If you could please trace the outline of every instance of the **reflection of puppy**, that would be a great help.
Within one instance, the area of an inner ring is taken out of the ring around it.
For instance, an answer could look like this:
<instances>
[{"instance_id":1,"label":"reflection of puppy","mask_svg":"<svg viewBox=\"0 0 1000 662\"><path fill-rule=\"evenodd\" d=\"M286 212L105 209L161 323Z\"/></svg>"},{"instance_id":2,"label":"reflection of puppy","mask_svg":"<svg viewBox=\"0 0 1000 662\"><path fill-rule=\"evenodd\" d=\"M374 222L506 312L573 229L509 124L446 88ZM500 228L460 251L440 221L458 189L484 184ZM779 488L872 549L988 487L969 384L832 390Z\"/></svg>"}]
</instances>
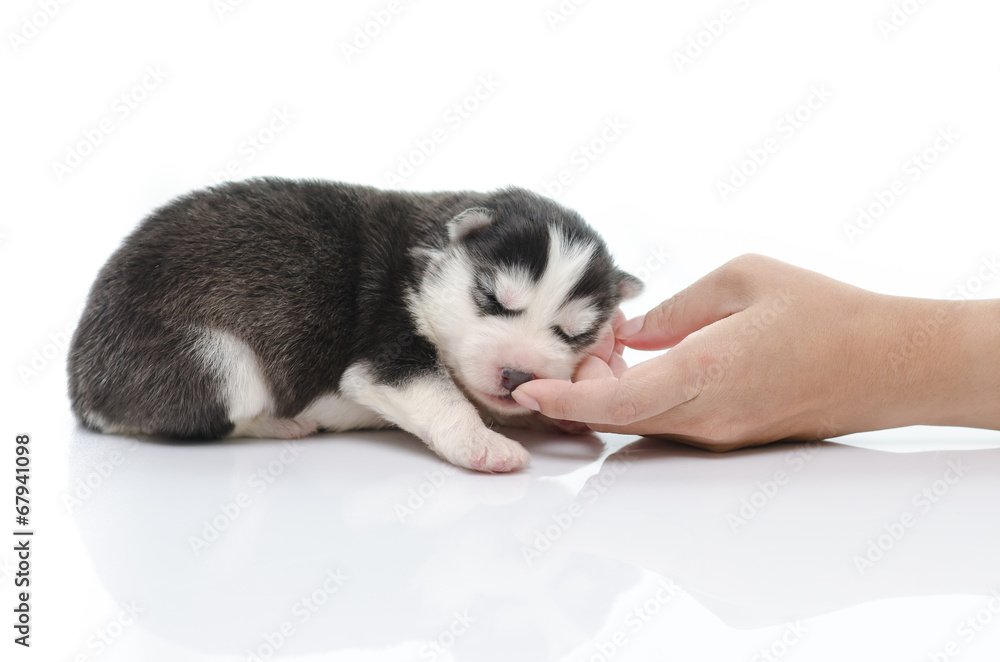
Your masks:
<instances>
[{"instance_id":1,"label":"reflection of puppy","mask_svg":"<svg viewBox=\"0 0 1000 662\"><path fill-rule=\"evenodd\" d=\"M642 284L614 266L603 242L577 214L524 189L509 188L492 193L402 193L324 182L263 179L224 185L184 196L155 211L125 241L97 277L68 356L70 392L75 412L87 426L104 432L207 439L228 436L297 437L322 429L335 431L396 425L419 436L439 455L457 465L489 472L520 468L530 458L521 445L487 428L472 404L503 420L529 413L508 395L519 384L537 377L568 379L621 299L638 293Z\"/></svg>"}]
</instances>

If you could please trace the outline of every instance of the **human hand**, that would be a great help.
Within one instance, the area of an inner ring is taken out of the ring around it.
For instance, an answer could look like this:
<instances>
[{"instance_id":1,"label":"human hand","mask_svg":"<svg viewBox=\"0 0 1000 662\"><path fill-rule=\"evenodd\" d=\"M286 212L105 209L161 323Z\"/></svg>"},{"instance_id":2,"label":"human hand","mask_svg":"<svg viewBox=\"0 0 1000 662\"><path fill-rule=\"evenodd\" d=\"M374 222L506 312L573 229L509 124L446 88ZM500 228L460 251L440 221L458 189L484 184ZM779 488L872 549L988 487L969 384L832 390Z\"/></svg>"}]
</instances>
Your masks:
<instances>
[{"instance_id":1,"label":"human hand","mask_svg":"<svg viewBox=\"0 0 1000 662\"><path fill-rule=\"evenodd\" d=\"M712 450L727 450L785 439L825 438L853 432L916 424L972 424L989 427L977 413L990 405L963 385L962 364L955 364L954 348L975 345L966 330L973 325L962 302L899 298L875 294L770 258L750 254L735 259L650 311L643 320L616 324L617 337L610 353L607 339L581 364L574 383L541 379L523 384L512 394L517 401L552 418L584 421L594 430L665 437ZM614 350L620 344L641 350L674 349L627 369ZM895 351L930 323L936 330L915 356L903 359ZM996 395L996 379L972 364L980 383L991 383L990 395ZM950 389L950 408L941 408L941 391ZM955 396L968 395L961 405Z\"/></svg>"},{"instance_id":2,"label":"human hand","mask_svg":"<svg viewBox=\"0 0 1000 662\"><path fill-rule=\"evenodd\" d=\"M627 321L623 312L619 308L601 330L597 341L589 350L586 358L580 367L588 365L592 362L601 366L604 372L617 378L628 368L623 358L624 345L616 336L616 331ZM521 425L559 431L574 434L589 434L593 429L585 423L575 420L551 418L536 410L533 417L541 424L536 426L530 425L531 420L515 419L502 421L507 425ZM575 381L587 378L579 367L574 377Z\"/></svg>"}]
</instances>

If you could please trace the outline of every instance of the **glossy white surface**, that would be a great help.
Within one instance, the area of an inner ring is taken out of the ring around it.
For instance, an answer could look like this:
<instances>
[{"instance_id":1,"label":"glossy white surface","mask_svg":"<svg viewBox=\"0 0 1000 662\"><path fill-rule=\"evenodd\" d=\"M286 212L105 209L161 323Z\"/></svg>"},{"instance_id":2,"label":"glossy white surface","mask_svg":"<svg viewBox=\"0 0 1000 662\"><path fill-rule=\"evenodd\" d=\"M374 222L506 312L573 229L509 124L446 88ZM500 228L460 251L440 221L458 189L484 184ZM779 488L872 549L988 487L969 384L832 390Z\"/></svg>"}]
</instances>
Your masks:
<instances>
[{"instance_id":1,"label":"glossy white surface","mask_svg":"<svg viewBox=\"0 0 1000 662\"><path fill-rule=\"evenodd\" d=\"M657 441L611 436L558 437L513 430L534 455L530 469L509 475L481 475L446 466L416 440L400 431L323 435L294 442L247 440L205 444L162 443L99 435L76 427L68 415L55 415L32 431L36 477L35 638L40 659L207 660L267 659L272 646L284 660L406 660L410 659L535 660L758 659L761 649L787 653L789 659L922 659L954 638L966 660L987 660L999 653L1000 523L994 508L1000 500L1000 441L995 433L915 429L845 438L870 448L831 443L782 445L717 455ZM929 445L919 434L963 450L908 452ZM14 589L6 569L0 595L9 605ZM978 615L986 623L978 633L962 622ZM139 612L133 624L122 605ZM6 550L4 569L16 561Z\"/></svg>"}]
</instances>

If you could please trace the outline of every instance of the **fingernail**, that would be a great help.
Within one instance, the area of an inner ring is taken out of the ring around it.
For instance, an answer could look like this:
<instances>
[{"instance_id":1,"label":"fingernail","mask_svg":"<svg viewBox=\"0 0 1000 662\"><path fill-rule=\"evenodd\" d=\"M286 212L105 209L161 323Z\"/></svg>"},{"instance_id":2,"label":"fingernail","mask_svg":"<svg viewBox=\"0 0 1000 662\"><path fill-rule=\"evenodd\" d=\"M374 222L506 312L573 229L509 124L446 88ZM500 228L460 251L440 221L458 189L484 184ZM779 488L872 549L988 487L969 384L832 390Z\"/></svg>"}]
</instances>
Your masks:
<instances>
[{"instance_id":1,"label":"fingernail","mask_svg":"<svg viewBox=\"0 0 1000 662\"><path fill-rule=\"evenodd\" d=\"M533 411L540 411L540 406L538 402L529 395L517 388L510 394L517 403Z\"/></svg>"},{"instance_id":2,"label":"fingernail","mask_svg":"<svg viewBox=\"0 0 1000 662\"><path fill-rule=\"evenodd\" d=\"M616 334L618 338L626 339L638 333L643 327L645 315L642 315L627 321L619 328Z\"/></svg>"}]
</instances>

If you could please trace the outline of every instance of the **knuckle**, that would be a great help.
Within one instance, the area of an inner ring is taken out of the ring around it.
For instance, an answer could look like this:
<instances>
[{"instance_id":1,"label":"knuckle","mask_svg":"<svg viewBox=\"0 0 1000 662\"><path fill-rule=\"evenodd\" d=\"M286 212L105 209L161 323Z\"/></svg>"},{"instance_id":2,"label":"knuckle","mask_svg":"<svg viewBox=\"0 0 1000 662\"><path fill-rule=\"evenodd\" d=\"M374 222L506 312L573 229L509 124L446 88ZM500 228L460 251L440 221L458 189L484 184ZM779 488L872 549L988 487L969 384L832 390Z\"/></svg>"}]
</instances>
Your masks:
<instances>
[{"instance_id":1,"label":"knuckle","mask_svg":"<svg viewBox=\"0 0 1000 662\"><path fill-rule=\"evenodd\" d=\"M762 271L766 269L771 262L771 258L755 253L748 253L739 256L726 263L720 270L721 274L725 280L744 287L758 277Z\"/></svg>"},{"instance_id":2,"label":"knuckle","mask_svg":"<svg viewBox=\"0 0 1000 662\"><path fill-rule=\"evenodd\" d=\"M736 257L729 261L726 266L737 271L756 270L761 268L771 260L762 254L752 253L747 253Z\"/></svg>"},{"instance_id":3,"label":"knuckle","mask_svg":"<svg viewBox=\"0 0 1000 662\"><path fill-rule=\"evenodd\" d=\"M716 442L706 445L706 449L715 453L725 453L740 448L741 444L737 442Z\"/></svg>"},{"instance_id":4,"label":"knuckle","mask_svg":"<svg viewBox=\"0 0 1000 662\"><path fill-rule=\"evenodd\" d=\"M570 405L568 400L564 397L559 397L550 402L548 407L542 407L542 413L549 418L558 419L566 419L570 418Z\"/></svg>"},{"instance_id":5,"label":"knuckle","mask_svg":"<svg viewBox=\"0 0 1000 662\"><path fill-rule=\"evenodd\" d=\"M736 310L748 307L763 284L766 283L777 261L772 258L753 253L747 253L732 259L710 275L718 291L728 298L732 299L732 304Z\"/></svg>"},{"instance_id":6,"label":"knuckle","mask_svg":"<svg viewBox=\"0 0 1000 662\"><path fill-rule=\"evenodd\" d=\"M675 325L674 320L683 319L686 303L689 298L689 290L682 290L659 304L647 313L644 328L649 329L660 335L671 336L675 335Z\"/></svg>"},{"instance_id":7,"label":"knuckle","mask_svg":"<svg viewBox=\"0 0 1000 662\"><path fill-rule=\"evenodd\" d=\"M617 380L617 384L613 392L609 401L609 414L610 422L619 425L628 425L638 420L639 416L639 409L635 398L637 394L634 391L627 383L622 380Z\"/></svg>"},{"instance_id":8,"label":"knuckle","mask_svg":"<svg viewBox=\"0 0 1000 662\"><path fill-rule=\"evenodd\" d=\"M652 312L655 321L659 328L665 331L670 331L671 321L676 315L683 310L684 303L687 299L688 295L688 290L681 290L654 308Z\"/></svg>"},{"instance_id":9,"label":"knuckle","mask_svg":"<svg viewBox=\"0 0 1000 662\"><path fill-rule=\"evenodd\" d=\"M714 448L722 452L740 447L747 430L747 423L739 418L717 414L703 421L701 432L703 436L711 441Z\"/></svg>"},{"instance_id":10,"label":"knuckle","mask_svg":"<svg viewBox=\"0 0 1000 662\"><path fill-rule=\"evenodd\" d=\"M706 430L707 436L719 447L723 448L736 443L738 436L738 429L729 421L719 421L717 420Z\"/></svg>"}]
</instances>

